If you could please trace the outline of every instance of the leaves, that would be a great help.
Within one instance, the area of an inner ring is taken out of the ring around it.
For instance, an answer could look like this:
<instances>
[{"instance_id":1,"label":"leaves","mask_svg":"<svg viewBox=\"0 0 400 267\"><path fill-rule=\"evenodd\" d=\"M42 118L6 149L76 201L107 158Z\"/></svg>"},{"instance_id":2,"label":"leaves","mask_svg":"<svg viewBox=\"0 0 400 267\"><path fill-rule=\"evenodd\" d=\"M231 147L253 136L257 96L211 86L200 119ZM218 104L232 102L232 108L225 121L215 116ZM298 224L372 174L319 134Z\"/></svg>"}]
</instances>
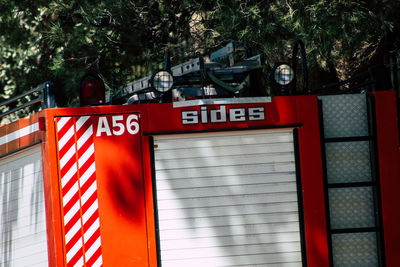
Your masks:
<instances>
[{"instance_id":1,"label":"leaves","mask_svg":"<svg viewBox=\"0 0 400 267\"><path fill-rule=\"evenodd\" d=\"M338 1L311 0L275 1L260 0L254 1L212 0L180 1L176 0L144 1L104 0L100 1L88 0L76 1L40 0L0 1L0 79L3 90L0 95L4 99L29 89L46 80L54 81L57 89L57 105L62 106L73 105L76 101L79 79L86 71L93 70L100 73L109 87L114 79L114 84L121 85L148 74L163 61L164 51L171 51L172 63L177 64L198 53L207 54L233 40L240 41L257 52L266 54L267 72L276 61L288 61L291 56L293 43L298 39L302 39L306 45L309 67L312 71L311 87L326 83L329 79L318 78L318 73L329 73L332 79L349 77L362 66L367 64L377 52L377 47L388 39L384 37L398 31L400 20L397 14L400 6L400 1L368 1L360 0Z\"/></svg>"}]
</instances>

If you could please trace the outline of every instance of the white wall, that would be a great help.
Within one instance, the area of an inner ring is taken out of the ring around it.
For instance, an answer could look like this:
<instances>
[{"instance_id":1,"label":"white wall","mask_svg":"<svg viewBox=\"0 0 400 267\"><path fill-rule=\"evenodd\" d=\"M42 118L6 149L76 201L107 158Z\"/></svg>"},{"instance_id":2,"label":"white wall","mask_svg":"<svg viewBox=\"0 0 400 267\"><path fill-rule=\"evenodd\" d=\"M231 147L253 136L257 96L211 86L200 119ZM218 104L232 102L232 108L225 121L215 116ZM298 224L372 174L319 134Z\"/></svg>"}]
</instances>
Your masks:
<instances>
[{"instance_id":1,"label":"white wall","mask_svg":"<svg viewBox=\"0 0 400 267\"><path fill-rule=\"evenodd\" d=\"M41 154L40 145L33 148L27 149L22 152L14 154L6 158L0 159L0 266L48 266L46 225L45 214L44 193Z\"/></svg>"}]
</instances>

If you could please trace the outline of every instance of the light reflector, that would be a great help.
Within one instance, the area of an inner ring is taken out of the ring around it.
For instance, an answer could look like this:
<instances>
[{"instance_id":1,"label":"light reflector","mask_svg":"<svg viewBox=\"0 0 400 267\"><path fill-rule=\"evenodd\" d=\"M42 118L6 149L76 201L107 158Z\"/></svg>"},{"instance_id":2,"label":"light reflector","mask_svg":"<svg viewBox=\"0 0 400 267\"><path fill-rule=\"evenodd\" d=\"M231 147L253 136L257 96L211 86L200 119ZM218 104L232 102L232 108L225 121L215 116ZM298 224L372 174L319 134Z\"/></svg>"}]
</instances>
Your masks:
<instances>
[{"instance_id":1,"label":"light reflector","mask_svg":"<svg viewBox=\"0 0 400 267\"><path fill-rule=\"evenodd\" d=\"M173 77L170 72L163 70L162 70L155 73L152 80L152 84L154 88L154 89L161 93L164 93L168 91L172 88L173 84Z\"/></svg>"},{"instance_id":2,"label":"light reflector","mask_svg":"<svg viewBox=\"0 0 400 267\"><path fill-rule=\"evenodd\" d=\"M294 76L294 72L292 68L292 67L287 64L284 63L277 66L274 71L274 78L277 83L281 85L287 85L293 80Z\"/></svg>"}]
</instances>

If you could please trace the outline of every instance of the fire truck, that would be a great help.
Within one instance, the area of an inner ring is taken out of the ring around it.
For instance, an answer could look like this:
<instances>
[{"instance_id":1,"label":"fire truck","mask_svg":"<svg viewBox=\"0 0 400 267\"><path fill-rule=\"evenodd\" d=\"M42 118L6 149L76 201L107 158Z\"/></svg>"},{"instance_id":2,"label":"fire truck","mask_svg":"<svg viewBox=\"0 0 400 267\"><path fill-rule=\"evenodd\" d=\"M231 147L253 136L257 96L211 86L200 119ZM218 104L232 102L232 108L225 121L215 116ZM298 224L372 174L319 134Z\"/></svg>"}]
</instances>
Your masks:
<instances>
[{"instance_id":1,"label":"fire truck","mask_svg":"<svg viewBox=\"0 0 400 267\"><path fill-rule=\"evenodd\" d=\"M262 56L251 57L238 64L222 64L217 58L227 58L241 48L233 42L213 54L209 63L199 57L174 67L168 66L148 77L133 82L120 89L126 97L124 104L119 97L88 99L82 107L49 108L0 127L0 266L202 266L400 266L400 211L400 149L396 90L333 95L321 95L312 93L273 96L241 95L245 77L260 65ZM288 63L275 67L275 77L280 78L278 92L284 92L294 76ZM41 84L45 97L40 99L47 108L55 104L49 97L54 89L50 83ZM94 81L87 77L89 91ZM207 81L215 86L204 87Z\"/></svg>"}]
</instances>

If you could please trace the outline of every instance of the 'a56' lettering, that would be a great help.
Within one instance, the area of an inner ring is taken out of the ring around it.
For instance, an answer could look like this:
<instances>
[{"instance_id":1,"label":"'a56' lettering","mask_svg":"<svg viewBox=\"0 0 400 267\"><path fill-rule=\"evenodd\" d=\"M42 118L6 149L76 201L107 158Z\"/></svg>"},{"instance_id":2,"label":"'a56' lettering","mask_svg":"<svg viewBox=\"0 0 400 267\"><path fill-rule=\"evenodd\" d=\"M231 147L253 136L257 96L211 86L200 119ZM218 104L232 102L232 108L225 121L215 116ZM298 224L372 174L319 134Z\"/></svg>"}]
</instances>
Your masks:
<instances>
[{"instance_id":1,"label":"'a56' lettering","mask_svg":"<svg viewBox=\"0 0 400 267\"><path fill-rule=\"evenodd\" d=\"M119 136L125 133L125 131L132 135L139 133L139 129L138 116L134 114L128 116L125 121L123 115L116 115L111 117L111 128L110 126L107 117L99 117L97 131L96 136L102 136L103 133L107 135L108 136L113 136L111 135Z\"/></svg>"}]
</instances>

